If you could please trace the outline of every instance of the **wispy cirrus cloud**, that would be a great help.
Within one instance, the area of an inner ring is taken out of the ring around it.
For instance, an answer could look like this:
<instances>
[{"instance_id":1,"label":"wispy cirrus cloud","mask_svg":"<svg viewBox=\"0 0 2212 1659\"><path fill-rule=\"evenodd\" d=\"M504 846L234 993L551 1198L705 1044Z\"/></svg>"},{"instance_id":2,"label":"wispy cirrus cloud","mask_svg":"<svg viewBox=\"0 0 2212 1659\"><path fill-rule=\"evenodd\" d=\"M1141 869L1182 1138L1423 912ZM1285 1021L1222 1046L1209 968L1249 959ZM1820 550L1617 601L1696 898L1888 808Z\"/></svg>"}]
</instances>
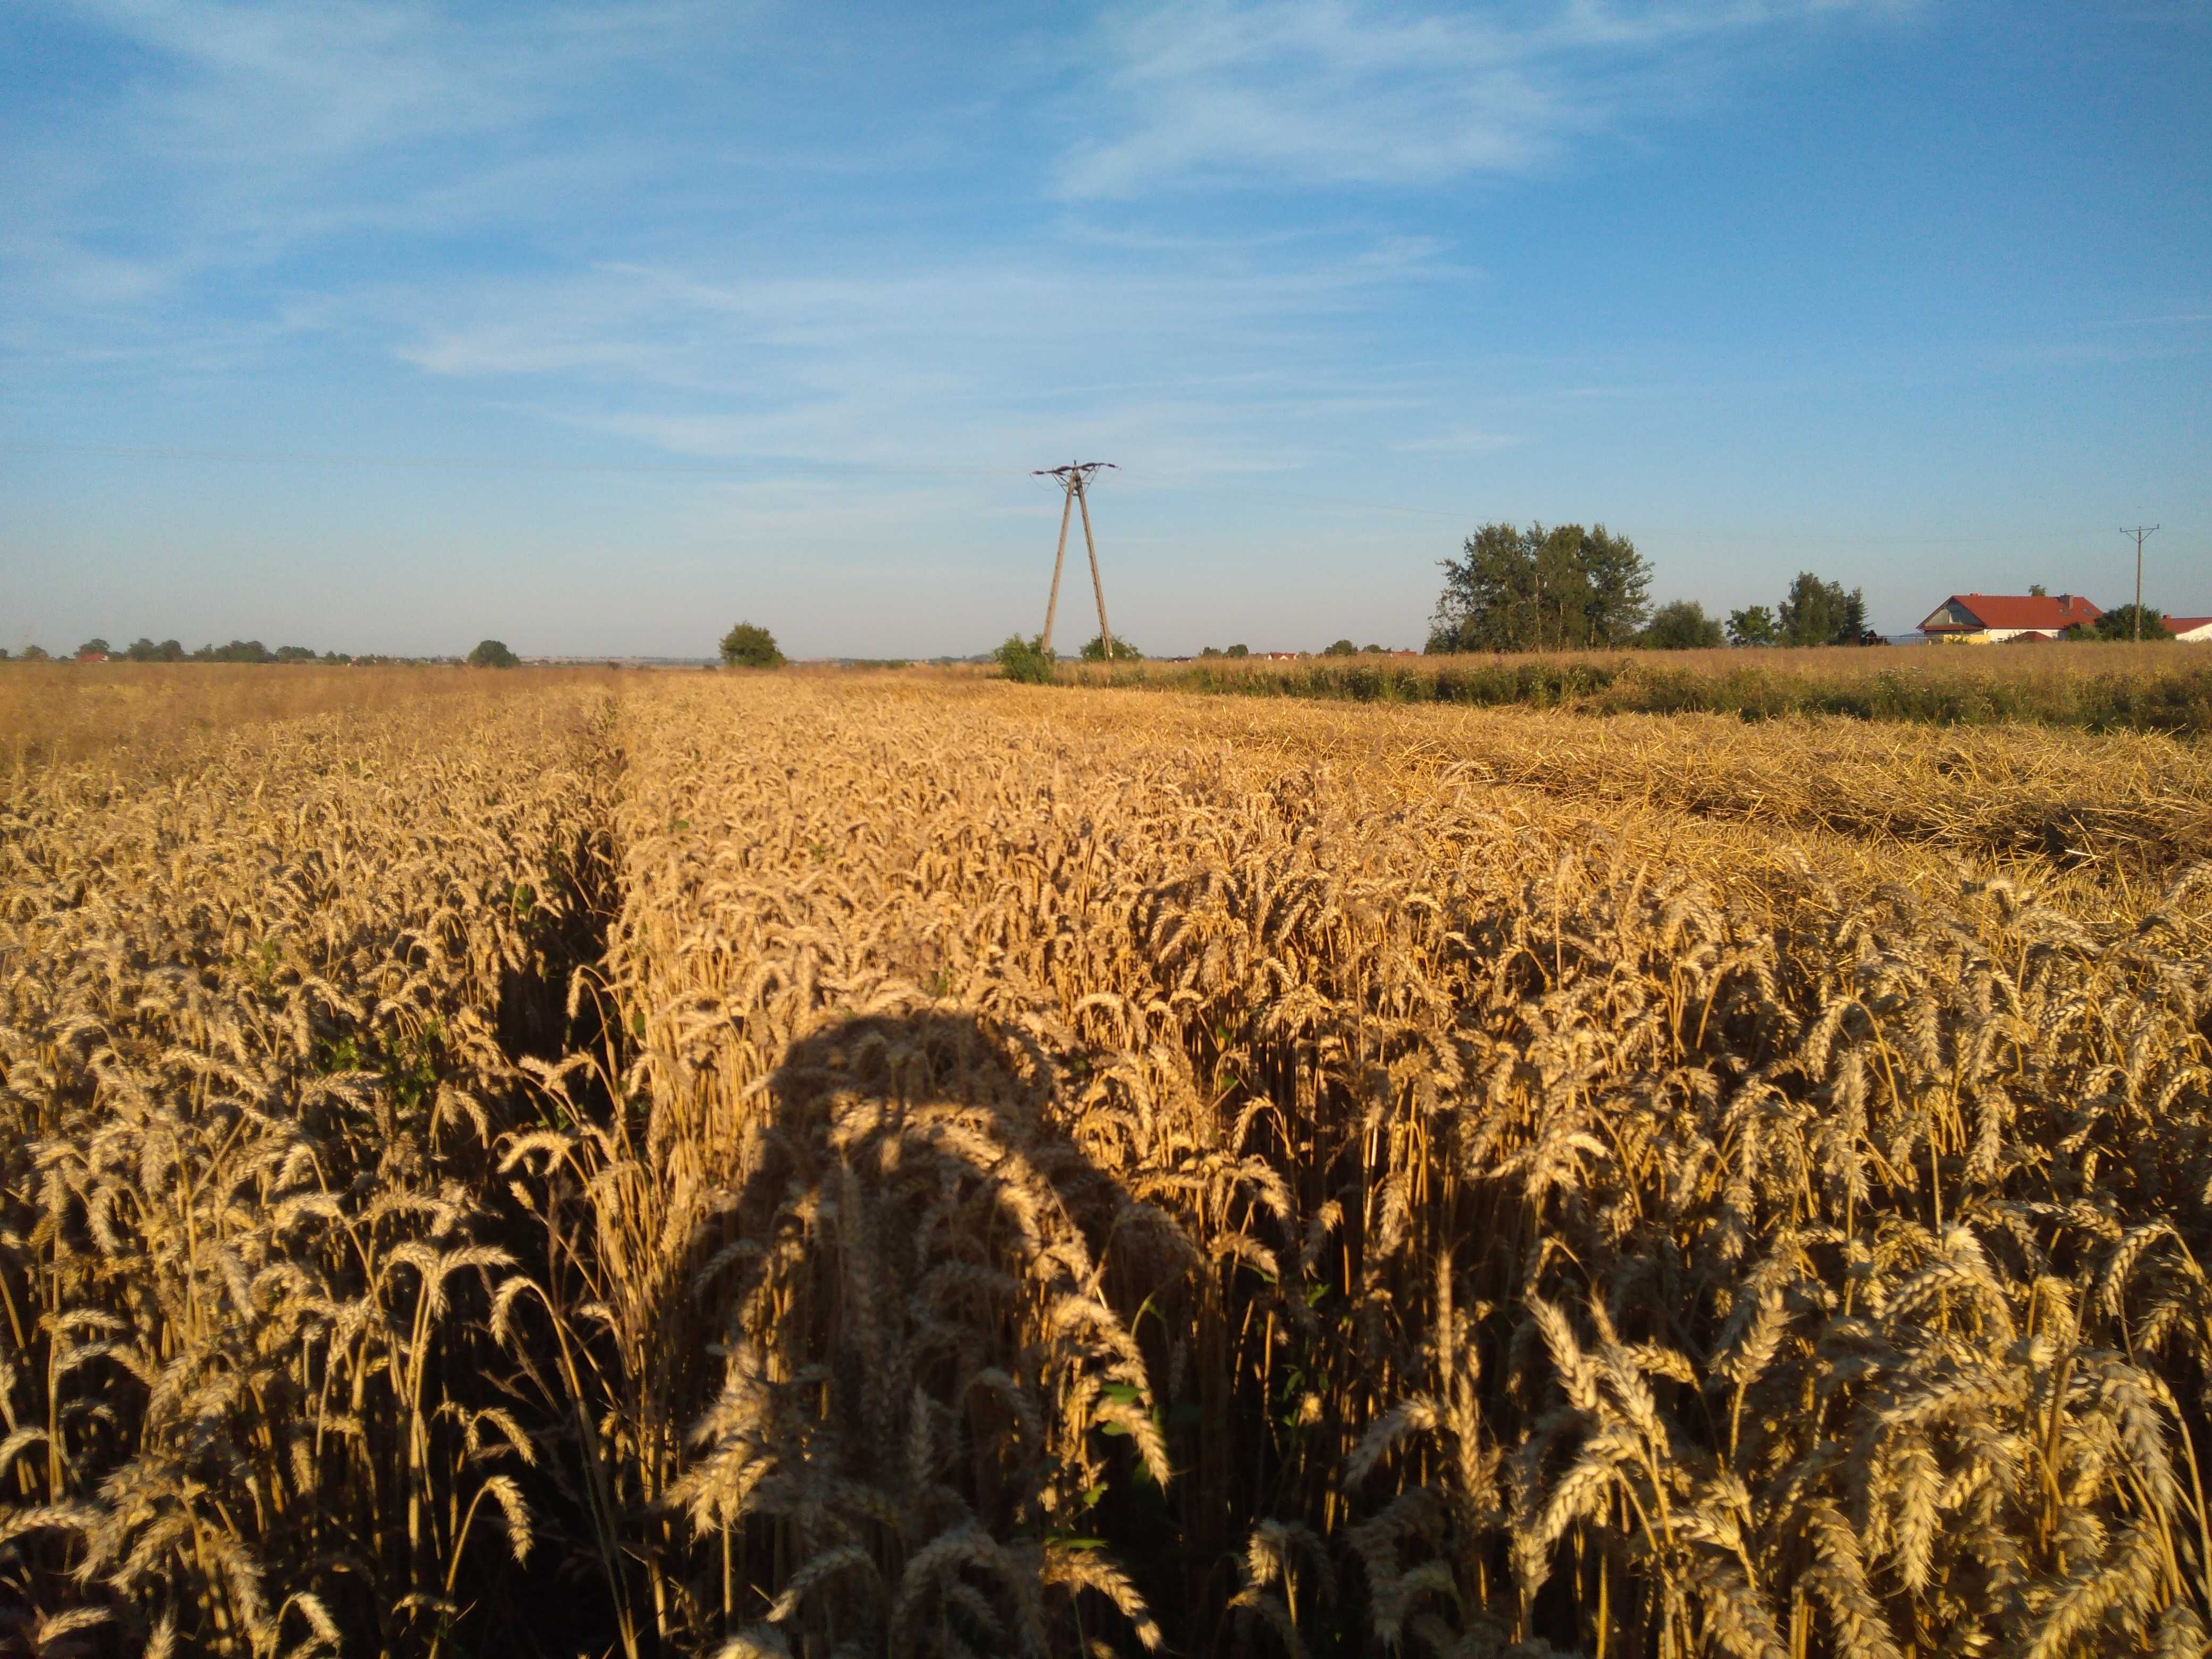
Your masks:
<instances>
[{"instance_id":1,"label":"wispy cirrus cloud","mask_svg":"<svg viewBox=\"0 0 2212 1659\"><path fill-rule=\"evenodd\" d=\"M218 338L261 336L288 299L253 293L262 314L240 330L246 296L224 287L348 241L417 248L422 240L573 222L584 204L617 201L674 164L665 141L576 118L595 101L644 77L680 74L688 58L727 36L746 11L680 0L473 10L420 0L288 5L278 0L85 0L23 6L0 27L0 51L18 53L20 74L0 80L17 101L0 129L16 191L0 230L0 276L12 294L0 345L61 358L115 353L204 360ZM294 292L343 285L343 269L296 273ZM182 342L174 308L193 319L195 339Z\"/></svg>"},{"instance_id":2,"label":"wispy cirrus cloud","mask_svg":"<svg viewBox=\"0 0 2212 1659\"><path fill-rule=\"evenodd\" d=\"M1493 6L1480 12L1382 4L1375 0L1150 0L1106 15L1091 46L1103 67L1083 85L1083 102L1108 111L1103 131L1076 140L1065 153L1058 186L1069 198L1127 198L1175 185L1429 185L1468 175L1526 173L1553 161L1572 140L1681 102L1704 90L1728 56L1827 13L1906 9L1911 0L1696 0L1632 6L1592 0Z\"/></svg>"},{"instance_id":3,"label":"wispy cirrus cloud","mask_svg":"<svg viewBox=\"0 0 2212 1659\"><path fill-rule=\"evenodd\" d=\"M401 356L432 375L499 388L514 407L562 425L607 433L675 453L834 466L1036 465L1038 439L1118 446L1159 477L1279 469L1320 430L1419 407L1436 392L1334 343L1334 325L1455 274L1432 242L1407 236L1309 248L1299 262L1107 271L1046 251L879 274L706 276L672 264L611 264L556 277L501 277L441 290L432 308L412 292L381 296L374 331L409 337Z\"/></svg>"},{"instance_id":4,"label":"wispy cirrus cloud","mask_svg":"<svg viewBox=\"0 0 2212 1659\"><path fill-rule=\"evenodd\" d=\"M1498 433L1458 426L1441 433L1400 441L1390 446L1395 452L1403 453L1473 454L1487 453L1515 447L1524 441L1520 434Z\"/></svg>"}]
</instances>

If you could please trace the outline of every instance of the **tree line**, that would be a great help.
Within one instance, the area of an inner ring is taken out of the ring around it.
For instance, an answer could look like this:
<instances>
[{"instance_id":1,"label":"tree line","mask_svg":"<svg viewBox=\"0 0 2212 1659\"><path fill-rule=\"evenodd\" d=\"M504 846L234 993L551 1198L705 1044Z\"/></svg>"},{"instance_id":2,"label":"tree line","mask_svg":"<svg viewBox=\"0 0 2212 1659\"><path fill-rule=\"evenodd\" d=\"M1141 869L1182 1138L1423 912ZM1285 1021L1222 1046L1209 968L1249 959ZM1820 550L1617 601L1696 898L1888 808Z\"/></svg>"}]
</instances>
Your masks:
<instances>
[{"instance_id":1,"label":"tree line","mask_svg":"<svg viewBox=\"0 0 2212 1659\"><path fill-rule=\"evenodd\" d=\"M258 640L234 640L221 647L210 642L189 652L174 638L157 642L143 637L120 649L96 636L80 644L72 654L73 658L103 658L143 663L181 663L305 664L368 666L449 663L452 658L396 657L380 653L349 654L334 651L318 652L303 646L281 645L272 650ZM485 639L462 660L469 666L513 667L521 661L502 641ZM52 661L52 654L36 644L26 646L19 654L0 647L0 660Z\"/></svg>"},{"instance_id":2,"label":"tree line","mask_svg":"<svg viewBox=\"0 0 2212 1659\"><path fill-rule=\"evenodd\" d=\"M1636 647L1661 649L1880 643L1868 628L1863 591L1802 571L1775 607L1755 605L1731 612L1723 623L1692 599L1650 605L1651 567L1629 538L1604 526L1491 524L1465 539L1460 556L1439 562L1446 575L1426 648L1431 653L1488 653Z\"/></svg>"},{"instance_id":3,"label":"tree line","mask_svg":"<svg viewBox=\"0 0 2212 1659\"><path fill-rule=\"evenodd\" d=\"M283 645L272 650L258 640L234 640L220 647L210 642L189 651L175 638L157 642L143 636L126 647L116 647L102 638L95 637L79 644L72 657L101 657L139 662L307 663L337 665L401 660L381 657L355 657L331 651L319 653L303 646ZM51 653L34 643L25 647L19 655L21 660L51 660ZM11 653L0 647L0 660L9 659Z\"/></svg>"}]
</instances>

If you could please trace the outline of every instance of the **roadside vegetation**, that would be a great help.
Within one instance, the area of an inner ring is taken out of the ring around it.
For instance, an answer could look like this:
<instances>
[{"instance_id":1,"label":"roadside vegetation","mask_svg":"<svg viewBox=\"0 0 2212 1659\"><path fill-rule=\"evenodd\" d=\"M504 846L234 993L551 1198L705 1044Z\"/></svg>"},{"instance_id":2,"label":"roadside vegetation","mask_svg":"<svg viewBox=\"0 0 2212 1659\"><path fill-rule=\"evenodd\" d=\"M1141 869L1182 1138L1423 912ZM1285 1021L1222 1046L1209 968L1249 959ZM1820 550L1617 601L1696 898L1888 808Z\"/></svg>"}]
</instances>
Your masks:
<instances>
[{"instance_id":1,"label":"roadside vegetation","mask_svg":"<svg viewBox=\"0 0 2212 1659\"><path fill-rule=\"evenodd\" d=\"M1753 720L1825 714L1867 720L1966 726L2013 723L2197 734L2212 732L2212 653L2157 645L2042 643L2033 646L1878 647L1806 650L1543 653L1411 658L1316 657L1285 661L1214 659L1063 667L1058 676L1066 684L1158 689L1243 696L1563 708L1589 714L1711 712Z\"/></svg>"}]
</instances>

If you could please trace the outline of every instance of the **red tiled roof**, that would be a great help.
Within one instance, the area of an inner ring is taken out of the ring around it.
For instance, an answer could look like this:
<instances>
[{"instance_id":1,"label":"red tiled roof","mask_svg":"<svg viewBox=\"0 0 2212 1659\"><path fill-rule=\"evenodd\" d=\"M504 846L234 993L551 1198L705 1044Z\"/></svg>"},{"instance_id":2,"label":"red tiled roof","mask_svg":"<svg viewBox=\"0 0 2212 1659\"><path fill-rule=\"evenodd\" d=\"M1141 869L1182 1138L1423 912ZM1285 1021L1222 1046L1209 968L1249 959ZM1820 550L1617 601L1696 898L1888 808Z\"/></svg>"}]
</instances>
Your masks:
<instances>
[{"instance_id":1,"label":"red tiled roof","mask_svg":"<svg viewBox=\"0 0 2212 1659\"><path fill-rule=\"evenodd\" d=\"M2186 633L2212 624L2212 616L2188 617L2168 617L2165 618L2165 625L2170 633L2177 635Z\"/></svg>"},{"instance_id":2,"label":"red tiled roof","mask_svg":"<svg viewBox=\"0 0 2212 1659\"><path fill-rule=\"evenodd\" d=\"M1969 593L1950 595L1945 605L1960 607L1986 629L2061 629L2076 623L2089 624L2102 614L2101 609L2083 597L2074 595L1990 595ZM1940 608L1929 620L1934 623L1943 607Z\"/></svg>"}]
</instances>

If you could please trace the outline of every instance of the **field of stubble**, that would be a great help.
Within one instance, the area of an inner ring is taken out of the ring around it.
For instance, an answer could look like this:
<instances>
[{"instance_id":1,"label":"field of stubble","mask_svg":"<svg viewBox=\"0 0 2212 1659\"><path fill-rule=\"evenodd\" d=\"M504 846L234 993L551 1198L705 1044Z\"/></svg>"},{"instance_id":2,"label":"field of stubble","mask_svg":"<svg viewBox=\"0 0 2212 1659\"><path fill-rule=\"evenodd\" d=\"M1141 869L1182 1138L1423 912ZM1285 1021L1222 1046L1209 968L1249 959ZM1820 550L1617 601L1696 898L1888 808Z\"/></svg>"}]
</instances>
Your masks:
<instances>
[{"instance_id":1,"label":"field of stubble","mask_svg":"<svg viewBox=\"0 0 2212 1659\"><path fill-rule=\"evenodd\" d=\"M2212 764L2201 745L2151 735L1328 705L791 674L539 681L204 728L16 769L0 813L0 1650L49 1654L1196 1655L2028 1656L2203 1653L2211 1618Z\"/></svg>"}]
</instances>

